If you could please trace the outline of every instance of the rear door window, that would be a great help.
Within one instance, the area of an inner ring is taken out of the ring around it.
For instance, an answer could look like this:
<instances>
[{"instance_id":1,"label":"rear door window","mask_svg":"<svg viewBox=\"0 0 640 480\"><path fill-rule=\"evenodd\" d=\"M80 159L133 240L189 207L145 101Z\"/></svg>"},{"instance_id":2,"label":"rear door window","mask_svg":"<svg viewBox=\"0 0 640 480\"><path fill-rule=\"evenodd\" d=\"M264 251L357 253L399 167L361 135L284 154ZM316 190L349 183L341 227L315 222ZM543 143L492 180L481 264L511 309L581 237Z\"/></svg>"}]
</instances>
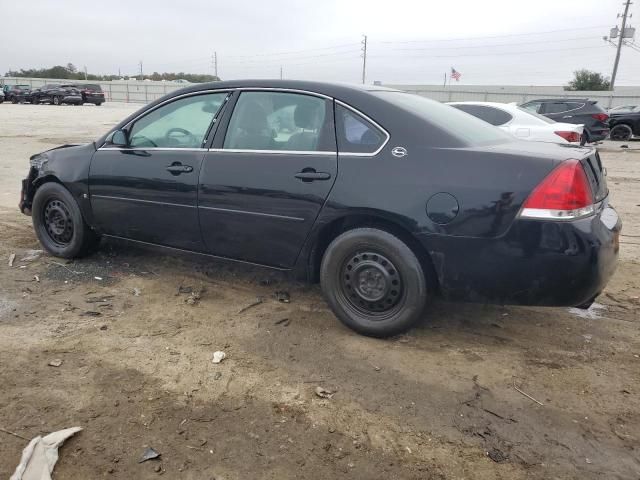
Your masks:
<instances>
[{"instance_id":1,"label":"rear door window","mask_svg":"<svg viewBox=\"0 0 640 480\"><path fill-rule=\"evenodd\" d=\"M350 153L369 154L373 154L379 150L386 141L387 135L377 127L360 115L337 103L335 108L336 116L337 138L339 152L343 154Z\"/></svg>"},{"instance_id":2,"label":"rear door window","mask_svg":"<svg viewBox=\"0 0 640 480\"><path fill-rule=\"evenodd\" d=\"M458 105L452 105L452 106L483 120L495 126L500 126L505 124L512 120L513 116L510 114L504 111L494 107L483 105L469 105L462 104Z\"/></svg>"},{"instance_id":3,"label":"rear door window","mask_svg":"<svg viewBox=\"0 0 640 480\"><path fill-rule=\"evenodd\" d=\"M304 94L283 92L261 91L248 91L240 94L232 114L224 141L223 148L228 150L281 151L302 152L335 151L336 147L330 104L326 99Z\"/></svg>"},{"instance_id":4,"label":"rear door window","mask_svg":"<svg viewBox=\"0 0 640 480\"><path fill-rule=\"evenodd\" d=\"M523 105L520 107L528 111L535 113L541 113L542 109L542 102L541 102L533 101L535 102L530 102Z\"/></svg>"}]
</instances>

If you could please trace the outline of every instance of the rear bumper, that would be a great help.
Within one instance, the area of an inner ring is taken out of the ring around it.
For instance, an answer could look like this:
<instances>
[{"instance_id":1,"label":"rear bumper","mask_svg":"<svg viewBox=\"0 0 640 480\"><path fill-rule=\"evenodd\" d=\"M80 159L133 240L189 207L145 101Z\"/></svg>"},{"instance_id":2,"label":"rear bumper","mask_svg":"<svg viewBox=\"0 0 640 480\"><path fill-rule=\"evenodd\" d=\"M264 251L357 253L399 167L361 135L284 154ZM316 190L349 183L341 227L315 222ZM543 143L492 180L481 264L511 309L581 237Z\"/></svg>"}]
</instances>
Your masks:
<instances>
[{"instance_id":1,"label":"rear bumper","mask_svg":"<svg viewBox=\"0 0 640 480\"><path fill-rule=\"evenodd\" d=\"M609 129L607 128L596 128L592 129L584 129L588 131L589 139L591 141L601 141L607 138L609 134Z\"/></svg>"},{"instance_id":2,"label":"rear bumper","mask_svg":"<svg viewBox=\"0 0 640 480\"><path fill-rule=\"evenodd\" d=\"M88 94L84 95L83 100L86 103L102 103L106 100L105 99L104 95L92 95Z\"/></svg>"},{"instance_id":3,"label":"rear bumper","mask_svg":"<svg viewBox=\"0 0 640 480\"><path fill-rule=\"evenodd\" d=\"M83 101L81 96L66 96L62 98L62 103L73 104L81 104Z\"/></svg>"},{"instance_id":4,"label":"rear bumper","mask_svg":"<svg viewBox=\"0 0 640 480\"><path fill-rule=\"evenodd\" d=\"M529 220L517 220L503 237L491 239L452 237L418 236L422 243L429 250L439 281L441 292L446 299L507 304L558 306L574 306L588 303L603 290L615 270L617 263L621 222L615 210L608 206L603 206L596 215L569 222L560 222Z\"/></svg>"}]
</instances>

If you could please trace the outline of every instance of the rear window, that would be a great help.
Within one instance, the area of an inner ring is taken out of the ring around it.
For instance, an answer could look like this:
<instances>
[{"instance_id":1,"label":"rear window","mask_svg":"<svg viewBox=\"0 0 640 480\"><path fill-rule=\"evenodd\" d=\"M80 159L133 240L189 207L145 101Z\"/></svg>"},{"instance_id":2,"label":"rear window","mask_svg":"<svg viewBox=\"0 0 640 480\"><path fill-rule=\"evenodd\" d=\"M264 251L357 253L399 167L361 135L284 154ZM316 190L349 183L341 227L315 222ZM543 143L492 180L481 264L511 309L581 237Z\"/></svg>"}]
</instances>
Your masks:
<instances>
[{"instance_id":1,"label":"rear window","mask_svg":"<svg viewBox=\"0 0 640 480\"><path fill-rule=\"evenodd\" d=\"M100 85L92 84L85 84L83 85L79 85L81 88L95 92L102 92Z\"/></svg>"},{"instance_id":2,"label":"rear window","mask_svg":"<svg viewBox=\"0 0 640 480\"><path fill-rule=\"evenodd\" d=\"M451 106L470 114L495 126L504 125L513 119L512 115L504 111L494 107L483 105L461 104Z\"/></svg>"},{"instance_id":3,"label":"rear window","mask_svg":"<svg viewBox=\"0 0 640 480\"><path fill-rule=\"evenodd\" d=\"M372 91L371 93L392 103L403 109L420 117L444 130L453 137L470 146L487 145L511 141L512 137L498 128L448 105L416 95L402 92L390 91Z\"/></svg>"}]
</instances>

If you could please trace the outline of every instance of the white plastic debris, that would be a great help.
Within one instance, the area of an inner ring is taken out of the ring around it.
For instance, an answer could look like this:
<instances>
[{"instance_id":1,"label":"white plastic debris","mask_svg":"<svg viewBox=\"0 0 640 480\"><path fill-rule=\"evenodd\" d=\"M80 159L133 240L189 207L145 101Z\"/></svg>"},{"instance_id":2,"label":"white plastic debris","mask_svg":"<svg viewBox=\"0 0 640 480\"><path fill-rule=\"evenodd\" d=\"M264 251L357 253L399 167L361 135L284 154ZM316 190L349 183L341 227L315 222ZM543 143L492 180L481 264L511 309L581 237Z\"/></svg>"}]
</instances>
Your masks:
<instances>
[{"instance_id":1,"label":"white plastic debris","mask_svg":"<svg viewBox=\"0 0 640 480\"><path fill-rule=\"evenodd\" d=\"M63 444L65 440L83 429L80 427L73 427L48 434L44 437L38 436L31 440L27 446L23 451L20 462L10 480L51 480L51 474L58 459L58 448Z\"/></svg>"},{"instance_id":2,"label":"white plastic debris","mask_svg":"<svg viewBox=\"0 0 640 480\"><path fill-rule=\"evenodd\" d=\"M11 255L10 253L8 264L9 267L13 267L14 261L16 257L16 255L17 254L13 253Z\"/></svg>"},{"instance_id":3,"label":"white plastic debris","mask_svg":"<svg viewBox=\"0 0 640 480\"><path fill-rule=\"evenodd\" d=\"M319 386L318 385L315 389L315 393L318 397L327 399L331 399L335 392L325 389Z\"/></svg>"},{"instance_id":4,"label":"white plastic debris","mask_svg":"<svg viewBox=\"0 0 640 480\"><path fill-rule=\"evenodd\" d=\"M221 363L226 357L226 353L222 351L216 351L215 353L214 351L212 362L215 364Z\"/></svg>"},{"instance_id":5,"label":"white plastic debris","mask_svg":"<svg viewBox=\"0 0 640 480\"><path fill-rule=\"evenodd\" d=\"M584 319L597 319L601 318L600 312L604 310L607 310L607 306L595 302L587 309L573 308L569 308L568 312L574 315Z\"/></svg>"},{"instance_id":6,"label":"white plastic debris","mask_svg":"<svg viewBox=\"0 0 640 480\"><path fill-rule=\"evenodd\" d=\"M36 260L43 254L43 250L27 250L24 257L19 260L22 262L27 262L31 261Z\"/></svg>"}]
</instances>

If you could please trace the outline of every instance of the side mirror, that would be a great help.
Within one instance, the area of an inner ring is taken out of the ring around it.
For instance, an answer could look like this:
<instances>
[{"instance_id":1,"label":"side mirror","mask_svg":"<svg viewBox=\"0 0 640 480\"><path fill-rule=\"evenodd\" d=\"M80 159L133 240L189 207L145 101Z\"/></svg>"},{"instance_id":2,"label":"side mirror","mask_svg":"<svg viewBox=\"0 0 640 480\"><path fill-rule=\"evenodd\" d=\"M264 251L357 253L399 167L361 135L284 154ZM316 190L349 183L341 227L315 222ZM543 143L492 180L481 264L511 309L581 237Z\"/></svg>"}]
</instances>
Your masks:
<instances>
[{"instance_id":1,"label":"side mirror","mask_svg":"<svg viewBox=\"0 0 640 480\"><path fill-rule=\"evenodd\" d=\"M110 144L111 143L113 146L124 147L128 146L128 142L127 133L125 130L118 130L113 133Z\"/></svg>"}]
</instances>

